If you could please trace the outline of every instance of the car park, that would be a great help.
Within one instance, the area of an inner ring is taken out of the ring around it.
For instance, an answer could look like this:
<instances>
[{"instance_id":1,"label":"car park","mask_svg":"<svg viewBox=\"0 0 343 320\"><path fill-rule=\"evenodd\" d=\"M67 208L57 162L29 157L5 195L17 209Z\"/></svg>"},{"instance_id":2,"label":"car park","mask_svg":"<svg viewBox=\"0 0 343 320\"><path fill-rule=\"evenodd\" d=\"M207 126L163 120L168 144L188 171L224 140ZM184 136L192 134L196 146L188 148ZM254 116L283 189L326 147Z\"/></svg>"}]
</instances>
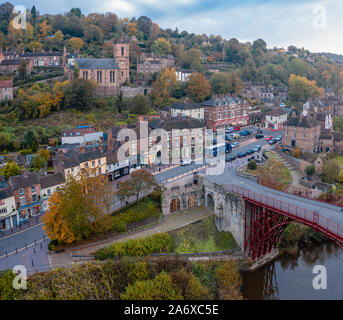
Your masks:
<instances>
[{"instance_id":1,"label":"car park","mask_svg":"<svg viewBox=\"0 0 343 320\"><path fill-rule=\"evenodd\" d=\"M226 162L231 162L237 159L237 157L232 155L228 155L226 158Z\"/></svg>"},{"instance_id":2,"label":"car park","mask_svg":"<svg viewBox=\"0 0 343 320\"><path fill-rule=\"evenodd\" d=\"M243 158L247 156L247 153L245 152L239 152L237 155L238 158Z\"/></svg>"}]
</instances>

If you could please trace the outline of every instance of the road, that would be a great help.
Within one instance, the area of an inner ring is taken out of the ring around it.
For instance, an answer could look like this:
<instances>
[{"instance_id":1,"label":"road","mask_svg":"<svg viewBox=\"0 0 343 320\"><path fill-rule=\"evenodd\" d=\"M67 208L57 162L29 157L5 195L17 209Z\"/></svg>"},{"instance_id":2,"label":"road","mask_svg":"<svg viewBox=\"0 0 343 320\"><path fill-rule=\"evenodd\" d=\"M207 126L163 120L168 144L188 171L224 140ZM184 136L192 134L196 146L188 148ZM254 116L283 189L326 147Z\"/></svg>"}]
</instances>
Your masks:
<instances>
[{"instance_id":1,"label":"road","mask_svg":"<svg viewBox=\"0 0 343 320\"><path fill-rule=\"evenodd\" d=\"M36 266L43 265L48 267L47 246L49 240L46 238L44 242L45 233L42 228L42 223L33 227L18 233L0 239L0 270L6 270L14 267L12 266L23 264L32 269L32 265ZM156 180L160 183L164 183L168 180L184 175L191 174L194 170L198 170L204 167L204 164L191 164L191 165L175 167L163 172L155 174ZM242 139L242 146L233 150L232 154L236 154L241 151L246 151L253 148L258 145L264 146L268 144L265 139L257 140L251 137L249 138ZM244 159L239 159L231 163L227 163L226 166L228 169L237 167L247 161ZM218 181L228 183L228 173L230 176L232 170L225 170L225 174L222 176L217 176ZM120 209L121 204L118 198L114 199L112 210ZM280 133L266 133L266 135L278 136ZM8 257L6 257L6 252L7 251ZM28 248L26 250L26 244Z\"/></svg>"}]
</instances>

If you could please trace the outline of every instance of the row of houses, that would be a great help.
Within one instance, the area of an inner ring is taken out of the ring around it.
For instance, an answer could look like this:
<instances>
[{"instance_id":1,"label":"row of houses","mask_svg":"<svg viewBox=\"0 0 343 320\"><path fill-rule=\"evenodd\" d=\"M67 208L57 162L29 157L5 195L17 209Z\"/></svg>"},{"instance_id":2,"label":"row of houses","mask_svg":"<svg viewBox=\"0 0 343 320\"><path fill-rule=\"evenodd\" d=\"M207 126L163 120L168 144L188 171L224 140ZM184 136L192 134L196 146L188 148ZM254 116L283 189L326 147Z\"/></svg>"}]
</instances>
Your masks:
<instances>
[{"instance_id":1,"label":"row of houses","mask_svg":"<svg viewBox=\"0 0 343 320\"><path fill-rule=\"evenodd\" d=\"M7 185L0 189L0 230L5 230L16 227L30 218L43 214L48 208L48 199L65 181L62 174L57 174L42 176L34 172L24 172L22 175L10 177Z\"/></svg>"},{"instance_id":2,"label":"row of houses","mask_svg":"<svg viewBox=\"0 0 343 320\"><path fill-rule=\"evenodd\" d=\"M163 109L162 112L169 114L172 117L178 117L179 115L196 119L206 124L207 128L216 131L231 126L244 126L249 124L249 115L250 107L247 100L243 100L235 96L223 95L219 95L212 98L199 104L191 102L186 100L181 103L177 103L169 107Z\"/></svg>"}]
</instances>

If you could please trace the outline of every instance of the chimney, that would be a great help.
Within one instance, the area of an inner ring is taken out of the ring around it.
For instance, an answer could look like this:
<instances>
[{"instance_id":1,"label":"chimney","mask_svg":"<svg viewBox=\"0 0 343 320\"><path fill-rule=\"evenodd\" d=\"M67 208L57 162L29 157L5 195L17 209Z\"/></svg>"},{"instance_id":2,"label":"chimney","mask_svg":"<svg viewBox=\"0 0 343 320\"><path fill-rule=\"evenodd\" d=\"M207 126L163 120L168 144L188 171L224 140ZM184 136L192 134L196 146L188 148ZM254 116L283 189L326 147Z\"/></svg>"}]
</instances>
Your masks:
<instances>
[{"instance_id":1,"label":"chimney","mask_svg":"<svg viewBox=\"0 0 343 320\"><path fill-rule=\"evenodd\" d=\"M108 153L112 153L113 152L114 144L113 136L112 131L109 131L108 134L108 138L107 142L108 146L107 147Z\"/></svg>"}]
</instances>

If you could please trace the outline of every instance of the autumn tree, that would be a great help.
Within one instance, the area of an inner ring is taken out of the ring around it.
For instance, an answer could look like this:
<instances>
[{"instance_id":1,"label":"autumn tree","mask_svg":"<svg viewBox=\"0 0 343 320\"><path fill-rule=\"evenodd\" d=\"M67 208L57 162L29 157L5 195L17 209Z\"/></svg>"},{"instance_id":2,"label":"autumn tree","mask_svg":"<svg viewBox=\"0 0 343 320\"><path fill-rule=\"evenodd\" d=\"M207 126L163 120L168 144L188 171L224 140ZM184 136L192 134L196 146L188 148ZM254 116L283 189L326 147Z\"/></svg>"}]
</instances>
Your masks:
<instances>
[{"instance_id":1,"label":"autumn tree","mask_svg":"<svg viewBox=\"0 0 343 320\"><path fill-rule=\"evenodd\" d=\"M153 98L157 99L161 97L170 97L175 89L177 85L177 80L175 70L174 68L164 68L164 69L158 72L156 79L152 86L153 88Z\"/></svg>"},{"instance_id":2,"label":"autumn tree","mask_svg":"<svg viewBox=\"0 0 343 320\"><path fill-rule=\"evenodd\" d=\"M134 36L138 36L138 32L136 23L128 23L127 27L126 28L128 35L132 37Z\"/></svg>"},{"instance_id":3,"label":"autumn tree","mask_svg":"<svg viewBox=\"0 0 343 320\"><path fill-rule=\"evenodd\" d=\"M151 45L151 50L153 53L162 54L169 54L171 51L171 46L169 41L164 38L160 38L156 40L155 40L152 46Z\"/></svg>"},{"instance_id":4,"label":"autumn tree","mask_svg":"<svg viewBox=\"0 0 343 320\"><path fill-rule=\"evenodd\" d=\"M45 161L49 161L50 157L50 154L49 150L45 149L40 149L39 152L39 156L45 160Z\"/></svg>"},{"instance_id":5,"label":"autumn tree","mask_svg":"<svg viewBox=\"0 0 343 320\"><path fill-rule=\"evenodd\" d=\"M111 227L110 217L110 213L115 192L109 182L106 176L101 175L96 177L95 170L85 170L80 172L78 179L72 176L68 176L65 184L52 195L49 200L49 209L43 217L44 229L51 240L54 240L61 244L70 244L74 242L89 238L92 234L103 234Z\"/></svg>"},{"instance_id":6,"label":"autumn tree","mask_svg":"<svg viewBox=\"0 0 343 320\"><path fill-rule=\"evenodd\" d=\"M206 77L199 73L195 72L190 75L187 85L186 92L188 96L192 98L195 102L201 102L203 101L210 95L211 91L211 87Z\"/></svg>"},{"instance_id":7,"label":"autumn tree","mask_svg":"<svg viewBox=\"0 0 343 320\"><path fill-rule=\"evenodd\" d=\"M309 98L313 98L317 96L319 96L323 94L323 89L319 88L317 85L316 81L311 81L307 79L308 78L302 76L298 76L294 74L291 74L289 80L289 90L288 94L290 101L305 103Z\"/></svg>"},{"instance_id":8,"label":"autumn tree","mask_svg":"<svg viewBox=\"0 0 343 320\"><path fill-rule=\"evenodd\" d=\"M136 204L139 199L144 193L148 193L150 191L154 188L157 188L157 183L155 179L152 174L147 171L143 170L139 170L132 173L129 180L122 182L118 182L118 195L121 199L125 199L127 200L133 196L136 200Z\"/></svg>"},{"instance_id":9,"label":"autumn tree","mask_svg":"<svg viewBox=\"0 0 343 320\"><path fill-rule=\"evenodd\" d=\"M218 267L216 271L216 278L218 282L219 290L219 299L224 300L242 300L241 288L242 286L242 278L239 271L239 268L236 261L232 260L227 260L229 261L224 262L222 266Z\"/></svg>"},{"instance_id":10,"label":"autumn tree","mask_svg":"<svg viewBox=\"0 0 343 320\"><path fill-rule=\"evenodd\" d=\"M71 37L73 38L69 39L68 43L73 50L77 51L78 54L80 50L83 47L84 43L82 39L77 37Z\"/></svg>"},{"instance_id":11,"label":"autumn tree","mask_svg":"<svg viewBox=\"0 0 343 320\"><path fill-rule=\"evenodd\" d=\"M48 24L47 20L44 20L39 26L40 33L43 39L44 39L48 36L51 31L51 26L49 25Z\"/></svg>"}]
</instances>

